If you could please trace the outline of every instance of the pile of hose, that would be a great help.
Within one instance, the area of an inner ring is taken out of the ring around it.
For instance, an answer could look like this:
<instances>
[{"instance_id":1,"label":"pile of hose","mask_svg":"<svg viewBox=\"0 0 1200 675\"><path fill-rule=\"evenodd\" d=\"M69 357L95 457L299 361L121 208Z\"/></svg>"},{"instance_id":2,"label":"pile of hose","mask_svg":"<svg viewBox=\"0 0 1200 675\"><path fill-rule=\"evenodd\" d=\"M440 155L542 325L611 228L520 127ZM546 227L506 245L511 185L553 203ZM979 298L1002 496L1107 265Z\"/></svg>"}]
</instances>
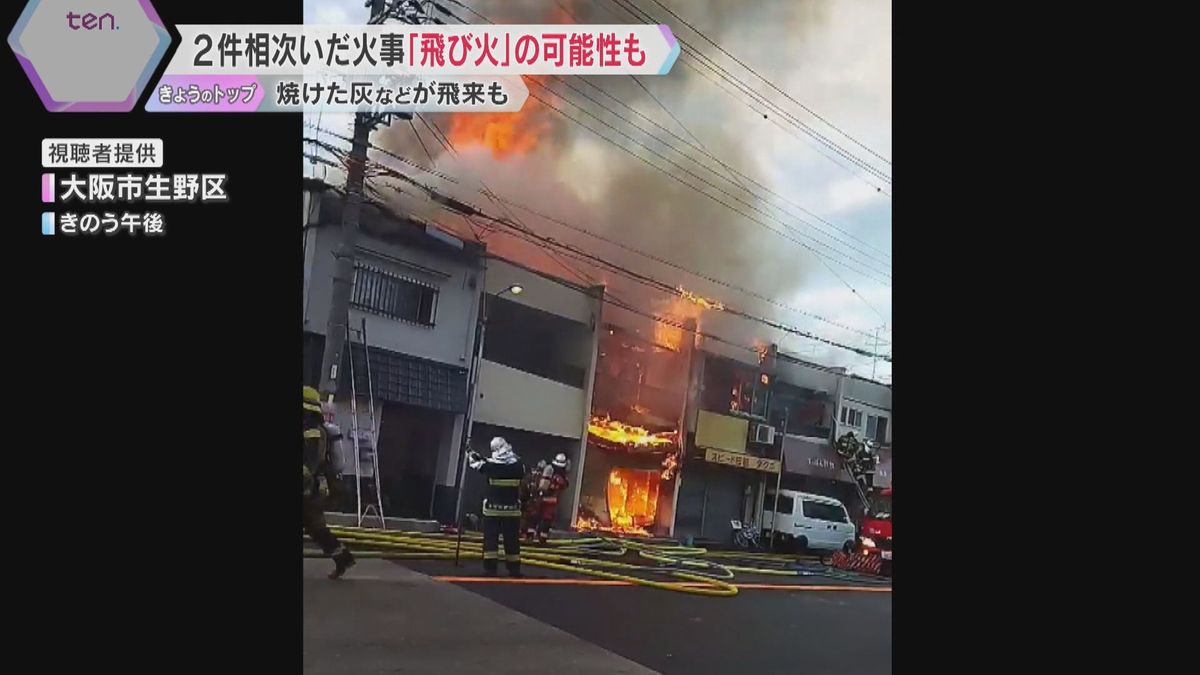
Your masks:
<instances>
[{"instance_id":1,"label":"pile of hose","mask_svg":"<svg viewBox=\"0 0 1200 675\"><path fill-rule=\"evenodd\" d=\"M818 576L870 584L867 578L840 572L826 567L801 567L794 557L760 553L710 552L703 548L683 546L671 542L597 536L593 537L554 539L540 545L522 544L521 564L667 590L714 597L729 597L738 594L737 586L729 582L738 573L797 577ZM391 559L456 559L457 536L447 534L393 531L370 528L330 526L331 530L355 551L356 557ZM464 532L458 557L465 560L482 560L482 536ZM322 552L305 548L304 557L322 557ZM632 555L651 564L635 564L625 561Z\"/></svg>"}]
</instances>

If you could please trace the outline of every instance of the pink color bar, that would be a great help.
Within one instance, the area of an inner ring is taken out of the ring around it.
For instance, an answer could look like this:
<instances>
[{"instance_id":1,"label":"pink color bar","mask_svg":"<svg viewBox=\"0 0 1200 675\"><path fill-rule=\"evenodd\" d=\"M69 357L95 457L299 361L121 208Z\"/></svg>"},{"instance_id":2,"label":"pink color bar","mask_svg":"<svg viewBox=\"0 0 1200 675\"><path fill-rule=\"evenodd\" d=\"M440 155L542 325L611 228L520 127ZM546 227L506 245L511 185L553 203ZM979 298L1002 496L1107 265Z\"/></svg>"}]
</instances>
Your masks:
<instances>
[{"instance_id":1,"label":"pink color bar","mask_svg":"<svg viewBox=\"0 0 1200 675\"><path fill-rule=\"evenodd\" d=\"M54 173L44 173L42 176L42 199L43 203L53 203L55 199Z\"/></svg>"}]
</instances>

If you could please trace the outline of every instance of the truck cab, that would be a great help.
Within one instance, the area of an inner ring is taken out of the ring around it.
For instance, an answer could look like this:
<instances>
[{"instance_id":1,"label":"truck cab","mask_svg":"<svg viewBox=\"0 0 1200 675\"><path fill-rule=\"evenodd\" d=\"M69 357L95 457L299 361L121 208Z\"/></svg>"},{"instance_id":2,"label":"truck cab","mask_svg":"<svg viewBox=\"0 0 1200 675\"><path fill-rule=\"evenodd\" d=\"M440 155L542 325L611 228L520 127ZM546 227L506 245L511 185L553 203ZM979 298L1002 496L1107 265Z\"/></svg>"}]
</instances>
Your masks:
<instances>
[{"instance_id":1,"label":"truck cab","mask_svg":"<svg viewBox=\"0 0 1200 675\"><path fill-rule=\"evenodd\" d=\"M885 488L874 495L862 523L861 534L858 540L858 552L864 555L877 555L882 559L885 567L889 567L892 559L892 488Z\"/></svg>"}]
</instances>

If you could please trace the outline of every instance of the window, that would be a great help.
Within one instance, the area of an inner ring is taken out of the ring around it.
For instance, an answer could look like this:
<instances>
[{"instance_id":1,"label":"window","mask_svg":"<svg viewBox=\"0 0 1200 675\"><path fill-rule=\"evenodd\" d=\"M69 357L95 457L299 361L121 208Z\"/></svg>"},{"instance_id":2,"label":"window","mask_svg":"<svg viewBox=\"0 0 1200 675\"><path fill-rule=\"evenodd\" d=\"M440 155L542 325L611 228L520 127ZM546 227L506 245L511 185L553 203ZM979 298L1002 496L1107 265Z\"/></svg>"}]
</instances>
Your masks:
<instances>
[{"instance_id":1,"label":"window","mask_svg":"<svg viewBox=\"0 0 1200 675\"><path fill-rule=\"evenodd\" d=\"M869 415L867 418L866 433L866 437L881 443L886 441L886 432L888 421L888 417Z\"/></svg>"},{"instance_id":2,"label":"window","mask_svg":"<svg viewBox=\"0 0 1200 675\"><path fill-rule=\"evenodd\" d=\"M794 507L794 501L791 496L787 496L780 494L778 502L778 512L782 514L789 514L793 513ZM775 510L775 493L768 493L764 499L764 512L771 512Z\"/></svg>"},{"instance_id":3,"label":"window","mask_svg":"<svg viewBox=\"0 0 1200 675\"><path fill-rule=\"evenodd\" d=\"M438 294L438 290L434 287L365 265L356 265L351 302L353 307L391 318L429 326L433 326Z\"/></svg>"},{"instance_id":4,"label":"window","mask_svg":"<svg viewBox=\"0 0 1200 675\"><path fill-rule=\"evenodd\" d=\"M823 502L819 502L808 500L803 500L803 506L804 516L811 518L828 522L843 523L848 522L844 509L837 505Z\"/></svg>"},{"instance_id":5,"label":"window","mask_svg":"<svg viewBox=\"0 0 1200 675\"><path fill-rule=\"evenodd\" d=\"M829 435L829 416L824 395L812 390L793 386L786 383L776 382L775 389L771 392L768 422L777 429L785 430L788 434L823 438Z\"/></svg>"},{"instance_id":6,"label":"window","mask_svg":"<svg viewBox=\"0 0 1200 675\"><path fill-rule=\"evenodd\" d=\"M841 412L840 420L842 424L857 428L862 427L862 411L858 409L845 406L843 406Z\"/></svg>"},{"instance_id":7,"label":"window","mask_svg":"<svg viewBox=\"0 0 1200 675\"><path fill-rule=\"evenodd\" d=\"M760 372L721 358L709 358L706 362L701 408L716 412L735 412L765 418L767 411L767 394L769 387L760 383Z\"/></svg>"}]
</instances>

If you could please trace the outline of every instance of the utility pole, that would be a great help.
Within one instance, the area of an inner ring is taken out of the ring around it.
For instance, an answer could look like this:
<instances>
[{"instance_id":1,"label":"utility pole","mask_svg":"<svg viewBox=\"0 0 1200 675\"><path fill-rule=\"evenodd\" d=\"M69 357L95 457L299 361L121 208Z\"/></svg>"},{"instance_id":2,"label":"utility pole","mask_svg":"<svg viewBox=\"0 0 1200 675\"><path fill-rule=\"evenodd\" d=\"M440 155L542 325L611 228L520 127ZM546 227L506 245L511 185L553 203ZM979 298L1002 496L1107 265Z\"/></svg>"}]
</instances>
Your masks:
<instances>
[{"instance_id":1,"label":"utility pole","mask_svg":"<svg viewBox=\"0 0 1200 675\"><path fill-rule=\"evenodd\" d=\"M363 198L364 181L370 132L379 125L388 123L394 114L357 113L355 117L352 144L347 163L346 194L342 216L341 241L334 254L336 265L327 320L319 390L323 397L331 403L338 386L338 370L346 343L346 335L355 271L356 251ZM365 6L370 8L369 25L381 24L391 18L414 24L421 23L423 9L419 4L410 0L366 0ZM393 116L410 119L412 114L400 113Z\"/></svg>"},{"instance_id":2,"label":"utility pole","mask_svg":"<svg viewBox=\"0 0 1200 675\"><path fill-rule=\"evenodd\" d=\"M879 340L879 335L880 331L884 326L876 327L873 344L872 355L872 375L871 379L874 380L876 375L876 367L878 358Z\"/></svg>"}]
</instances>

